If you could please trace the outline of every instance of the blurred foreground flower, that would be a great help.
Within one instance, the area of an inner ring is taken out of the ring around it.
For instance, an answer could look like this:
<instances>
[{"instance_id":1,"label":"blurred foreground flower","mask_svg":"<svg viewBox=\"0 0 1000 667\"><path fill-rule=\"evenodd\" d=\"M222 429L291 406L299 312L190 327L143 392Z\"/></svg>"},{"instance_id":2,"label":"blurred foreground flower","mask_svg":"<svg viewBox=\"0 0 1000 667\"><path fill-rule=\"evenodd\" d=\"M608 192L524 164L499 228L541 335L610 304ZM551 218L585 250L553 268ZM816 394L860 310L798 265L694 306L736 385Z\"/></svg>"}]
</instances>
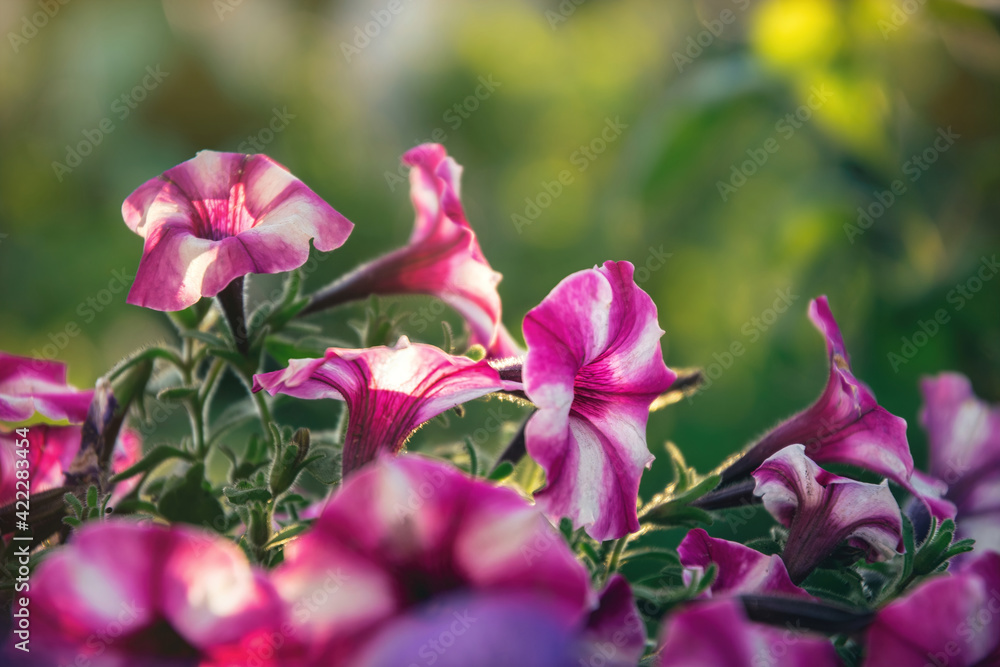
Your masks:
<instances>
[{"instance_id":1,"label":"blurred foreground flower","mask_svg":"<svg viewBox=\"0 0 1000 667\"><path fill-rule=\"evenodd\" d=\"M879 612L867 633L867 651L864 667L924 667L928 665L946 665L950 667L986 667L1000 664L1000 554L985 552L966 563L958 572L935 577L923 583L903 597L891 603Z\"/></svg>"},{"instance_id":2,"label":"blurred foreground flower","mask_svg":"<svg viewBox=\"0 0 1000 667\"><path fill-rule=\"evenodd\" d=\"M251 567L242 551L228 539L206 531L180 526L169 528L118 520L83 525L75 534L71 543L46 557L31 579L31 653L32 665L79 664L85 660L90 667L220 666L245 665L256 655L255 647L268 639L281 622L280 603L263 572Z\"/></svg>"},{"instance_id":3,"label":"blurred foreground flower","mask_svg":"<svg viewBox=\"0 0 1000 667\"><path fill-rule=\"evenodd\" d=\"M659 667L838 667L842 664L832 644L821 636L812 637L792 631L755 623L748 621L739 600L730 599L694 603L669 617L664 627L663 638L659 652Z\"/></svg>"},{"instance_id":4,"label":"blurred foreground flower","mask_svg":"<svg viewBox=\"0 0 1000 667\"><path fill-rule=\"evenodd\" d=\"M251 273L278 273L298 268L308 260L311 239L318 250L329 251L342 246L354 226L278 163L265 156L201 151L197 156L144 183L126 199L121 210L127 226L145 239L142 258L127 303L163 311L181 311L205 296L215 296L236 279Z\"/></svg>"},{"instance_id":5,"label":"blurred foreground flower","mask_svg":"<svg viewBox=\"0 0 1000 667\"><path fill-rule=\"evenodd\" d=\"M664 332L658 327L655 303L633 281L633 266L627 262L608 262L601 267L577 272L562 280L524 319L524 332L528 350L523 367L524 391L539 409L526 428L527 451L546 472L546 487L534 495L537 503L551 516L572 518L574 527L584 526L591 536L601 541L624 536L639 529L636 507L641 473L654 459L647 448L645 433L651 403L672 384L676 376L664 363L659 340Z\"/></svg>"},{"instance_id":6,"label":"blurred foreground flower","mask_svg":"<svg viewBox=\"0 0 1000 667\"><path fill-rule=\"evenodd\" d=\"M513 356L521 352L501 322L501 301L496 288L502 276L489 265L467 220L460 199L460 178L462 169L440 144L423 144L407 152L402 159L410 167L411 199L416 212L414 227L408 245L361 266L315 295L303 315L376 294L395 294L418 293L437 297L452 307L464 317L471 331L471 344L482 344L490 357Z\"/></svg>"},{"instance_id":7,"label":"blurred foreground flower","mask_svg":"<svg viewBox=\"0 0 1000 667\"><path fill-rule=\"evenodd\" d=\"M294 646L281 656L282 664L366 667L399 667L416 661L446 667L572 667L599 658L604 665L635 665L643 653L645 633L626 582L614 577L598 601L590 586L589 576L559 534L513 490L472 479L451 466L409 454L395 459L383 458L347 479L308 534L287 546L284 563L272 574L276 587L299 623ZM313 604L317 591L323 592L323 604Z\"/></svg>"}]
</instances>

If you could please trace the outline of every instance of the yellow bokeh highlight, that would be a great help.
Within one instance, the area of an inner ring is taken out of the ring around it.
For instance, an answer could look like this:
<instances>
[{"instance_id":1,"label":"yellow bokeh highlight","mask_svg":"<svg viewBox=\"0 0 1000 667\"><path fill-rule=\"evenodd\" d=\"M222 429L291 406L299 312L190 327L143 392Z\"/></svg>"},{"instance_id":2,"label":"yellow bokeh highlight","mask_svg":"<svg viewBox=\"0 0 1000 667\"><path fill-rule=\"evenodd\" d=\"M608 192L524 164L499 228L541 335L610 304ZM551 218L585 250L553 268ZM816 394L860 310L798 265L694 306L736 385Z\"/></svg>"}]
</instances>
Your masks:
<instances>
[{"instance_id":1,"label":"yellow bokeh highlight","mask_svg":"<svg viewBox=\"0 0 1000 667\"><path fill-rule=\"evenodd\" d=\"M837 52L844 39L843 28L837 7L833 0L771 0L759 8L754 17L751 30L751 37L754 47L763 61L779 69L795 70L829 61Z\"/></svg>"}]
</instances>

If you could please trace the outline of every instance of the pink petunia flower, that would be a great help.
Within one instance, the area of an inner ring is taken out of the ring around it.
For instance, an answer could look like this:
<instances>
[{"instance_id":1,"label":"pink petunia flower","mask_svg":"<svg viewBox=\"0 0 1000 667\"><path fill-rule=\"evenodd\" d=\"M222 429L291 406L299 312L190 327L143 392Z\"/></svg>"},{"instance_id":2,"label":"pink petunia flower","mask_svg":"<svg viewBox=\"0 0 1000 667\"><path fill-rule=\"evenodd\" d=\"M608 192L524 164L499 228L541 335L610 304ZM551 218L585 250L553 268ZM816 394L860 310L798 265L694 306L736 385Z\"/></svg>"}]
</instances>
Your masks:
<instances>
[{"instance_id":1,"label":"pink petunia flower","mask_svg":"<svg viewBox=\"0 0 1000 667\"><path fill-rule=\"evenodd\" d=\"M501 323L501 303L497 288L501 275L492 269L482 253L478 241L467 220L460 199L460 178L462 169L440 144L423 144L408 151L402 159L410 168L411 199L417 216L408 245L361 266L316 295L303 313L313 312L374 294L427 294L441 299L464 317L471 332L471 343L484 345L490 358L514 356L523 353ZM413 321L419 334L427 324L414 315Z\"/></svg>"},{"instance_id":2,"label":"pink petunia flower","mask_svg":"<svg viewBox=\"0 0 1000 667\"><path fill-rule=\"evenodd\" d=\"M796 632L792 630L750 622L738 600L726 598L717 600L693 603L668 617L665 624L659 654L658 667L838 667L842 664L831 642L821 637Z\"/></svg>"},{"instance_id":3,"label":"pink petunia flower","mask_svg":"<svg viewBox=\"0 0 1000 667\"><path fill-rule=\"evenodd\" d=\"M831 373L823 393L812 406L785 421L769 432L723 473L723 482L749 475L766 459L789 445L803 444L808 457L819 463L837 463L851 465L877 473L899 484L924 501L932 513L939 518L954 516L954 506L924 496L911 481L913 462L906 436L906 422L880 406L871 390L853 374L842 336L824 295L810 302L809 317L826 340Z\"/></svg>"},{"instance_id":4,"label":"pink petunia flower","mask_svg":"<svg viewBox=\"0 0 1000 667\"><path fill-rule=\"evenodd\" d=\"M528 349L523 368L524 390L539 409L526 426L527 453L546 471L546 487L535 495L536 501L550 516L571 518L575 527L583 526L597 540L618 538L639 528L636 506L641 472L654 458L647 449L645 431L651 402L670 387L676 376L664 363L659 340L664 333L658 326L655 306L650 297L633 282L633 266L627 262L606 262L603 266L575 273L562 280L525 318L523 327Z\"/></svg>"},{"instance_id":5,"label":"pink petunia flower","mask_svg":"<svg viewBox=\"0 0 1000 667\"><path fill-rule=\"evenodd\" d=\"M93 390L79 390L67 384L67 369L64 363L54 361L16 356L0 351L0 421L17 422L31 418L36 411L53 420L67 420L71 423L82 423L86 417L88 408L94 394Z\"/></svg>"},{"instance_id":6,"label":"pink petunia flower","mask_svg":"<svg viewBox=\"0 0 1000 667\"><path fill-rule=\"evenodd\" d=\"M279 656L281 664L365 667L398 667L416 661L441 667L571 667L605 655L599 664L633 666L643 654L645 631L625 580L615 577L599 599L590 588L589 576L560 535L513 490L470 478L449 465L411 454L397 458L384 457L344 481L308 534L286 546L284 562L273 573L273 581L293 620L295 638Z\"/></svg>"},{"instance_id":7,"label":"pink petunia flower","mask_svg":"<svg viewBox=\"0 0 1000 667\"><path fill-rule=\"evenodd\" d=\"M250 664L259 647L266 645L282 621L280 602L264 573L251 566L242 551L228 539L191 527L164 527L121 520L84 524L69 544L52 552L32 574L30 591L31 655L39 665L78 664L81 657L92 667L155 667L161 665L233 666Z\"/></svg>"},{"instance_id":8,"label":"pink petunia flower","mask_svg":"<svg viewBox=\"0 0 1000 667\"><path fill-rule=\"evenodd\" d=\"M127 303L163 311L183 310L205 296L215 296L233 281L250 273L278 273L298 268L308 260L311 239L319 251L330 251L343 245L354 226L278 163L265 156L201 151L193 158L144 183L126 199L121 210L127 226L145 239L142 258Z\"/></svg>"},{"instance_id":9,"label":"pink petunia flower","mask_svg":"<svg viewBox=\"0 0 1000 667\"><path fill-rule=\"evenodd\" d=\"M382 451L399 453L410 434L426 421L460 404L502 389L511 384L501 381L498 372L484 361L475 362L465 357L450 355L435 347L424 344L412 344L402 336L395 347L383 346L358 350L330 348L324 358L291 360L287 369L255 375L254 391L265 389L272 395L279 393L307 399L329 398L346 402L349 416L343 451L343 472L345 476L375 458Z\"/></svg>"},{"instance_id":10,"label":"pink petunia flower","mask_svg":"<svg viewBox=\"0 0 1000 667\"><path fill-rule=\"evenodd\" d=\"M754 494L760 496L765 507L781 524L789 528L788 538L782 555L792 582L800 582L845 540L852 546L863 549L869 561L886 558L895 554L901 542L902 524L900 510L885 480L880 484L869 484L831 474L818 466L807 456L803 445L792 445L781 450L765 461L753 474L756 484Z\"/></svg>"},{"instance_id":11,"label":"pink petunia flower","mask_svg":"<svg viewBox=\"0 0 1000 667\"><path fill-rule=\"evenodd\" d=\"M966 562L958 572L935 577L922 583L903 597L894 601L879 611L867 634L867 647L864 667L923 667L931 665L954 667L987 667L1000 664L1000 554L987 551Z\"/></svg>"},{"instance_id":12,"label":"pink petunia flower","mask_svg":"<svg viewBox=\"0 0 1000 667\"><path fill-rule=\"evenodd\" d=\"M779 596L812 598L807 592L792 583L785 566L780 557L776 555L768 556L742 544L709 536L705 530L699 528L690 531L681 542L677 549L680 560L686 571L685 575L689 584L692 575L700 576L714 563L717 568L716 577L709 589L704 593L703 597L720 597L749 594L759 594Z\"/></svg>"},{"instance_id":13,"label":"pink petunia flower","mask_svg":"<svg viewBox=\"0 0 1000 667\"><path fill-rule=\"evenodd\" d=\"M1000 551L1000 406L988 404L976 397L967 377L956 373L943 373L933 378L926 378L921 381L924 404L920 414L920 422L927 432L929 441L930 474L948 486L944 498L957 505L956 523L959 535L976 539L976 548Z\"/></svg>"},{"instance_id":14,"label":"pink petunia flower","mask_svg":"<svg viewBox=\"0 0 1000 667\"><path fill-rule=\"evenodd\" d=\"M36 424L27 427L27 438L22 438L15 430L7 431L0 428L0 507L15 500L16 483L16 470L27 469L31 493L35 494L64 485L64 475L81 449L82 427L73 425L57 426L46 424ZM142 440L138 432L125 428L120 433L113 452L112 473L119 473L138 462L142 453ZM137 477L116 485L112 493L111 506L122 499L139 482ZM18 446L26 440L28 446Z\"/></svg>"}]
</instances>

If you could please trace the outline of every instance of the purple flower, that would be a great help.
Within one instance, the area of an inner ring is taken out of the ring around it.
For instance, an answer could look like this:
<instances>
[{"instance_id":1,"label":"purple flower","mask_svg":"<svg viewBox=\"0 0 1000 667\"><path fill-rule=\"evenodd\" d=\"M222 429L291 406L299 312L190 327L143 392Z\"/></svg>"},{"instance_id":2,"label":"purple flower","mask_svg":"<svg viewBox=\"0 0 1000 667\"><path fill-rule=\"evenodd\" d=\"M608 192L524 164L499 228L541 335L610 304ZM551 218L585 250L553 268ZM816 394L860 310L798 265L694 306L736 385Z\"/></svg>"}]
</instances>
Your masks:
<instances>
[{"instance_id":1,"label":"purple flower","mask_svg":"<svg viewBox=\"0 0 1000 667\"><path fill-rule=\"evenodd\" d=\"M953 508L947 503L934 502L933 498L925 498L911 482L913 462L906 436L906 422L882 408L869 388L854 376L840 330L830 310L826 297L822 296L810 302L809 317L826 340L831 374L823 393L813 405L774 428L723 473L723 481L729 481L749 474L766 459L789 445L803 444L809 457L819 463L837 463L850 465L874 472L896 482L921 499L938 519L953 517Z\"/></svg>"},{"instance_id":2,"label":"purple flower","mask_svg":"<svg viewBox=\"0 0 1000 667\"><path fill-rule=\"evenodd\" d=\"M120 520L85 524L67 545L51 552L32 575L30 588L31 642L32 656L39 654L40 664L73 664L82 655L94 667L143 667L165 664L218 665L249 664L250 647L277 629L281 621L281 604L263 572L251 567L242 551L230 539L189 527L166 528Z\"/></svg>"},{"instance_id":3,"label":"purple flower","mask_svg":"<svg viewBox=\"0 0 1000 667\"><path fill-rule=\"evenodd\" d=\"M0 351L0 421L17 422L31 418L36 411L53 420L67 420L71 423L81 423L85 420L89 406L94 394L93 390L79 390L67 384L67 374L66 365L60 362L16 356Z\"/></svg>"},{"instance_id":4,"label":"purple flower","mask_svg":"<svg viewBox=\"0 0 1000 667\"><path fill-rule=\"evenodd\" d=\"M793 582L800 582L845 540L852 546L864 550L869 561L893 556L901 542L902 521L899 508L885 480L880 484L869 484L834 475L820 468L806 455L804 445L794 445L783 449L766 460L753 474L756 484L754 494L761 497L765 507L780 523L789 528L788 538L782 556Z\"/></svg>"},{"instance_id":5,"label":"purple flower","mask_svg":"<svg viewBox=\"0 0 1000 667\"><path fill-rule=\"evenodd\" d=\"M145 239L142 258L127 303L163 311L179 311L197 302L202 296L215 296L234 280L250 273L278 273L298 268L308 260L311 239L318 250L329 251L342 246L354 226L278 163L265 156L201 151L192 159L174 167L139 187L125 201L121 210L127 226Z\"/></svg>"},{"instance_id":6,"label":"purple flower","mask_svg":"<svg viewBox=\"0 0 1000 667\"><path fill-rule=\"evenodd\" d=\"M343 472L345 476L373 459L382 451L398 453L413 431L426 421L460 404L505 388L509 383L502 382L497 371L484 361L475 362L465 357L450 355L435 347L424 344L410 344L406 337L401 337L395 348L383 346L358 350L329 348L324 358L291 360L287 369L254 376L254 391L265 389L272 395L280 393L307 399L330 398L346 402L349 416L343 451Z\"/></svg>"},{"instance_id":7,"label":"purple flower","mask_svg":"<svg viewBox=\"0 0 1000 667\"><path fill-rule=\"evenodd\" d=\"M977 549L987 548L1000 551L1000 406L988 404L975 396L969 381L965 376L954 373L944 373L936 377L923 379L920 386L925 400L919 420L928 433L930 468L931 475L947 484L946 498L957 506L956 522L961 536L975 538Z\"/></svg>"},{"instance_id":8,"label":"purple flower","mask_svg":"<svg viewBox=\"0 0 1000 667\"><path fill-rule=\"evenodd\" d=\"M718 597L748 594L763 594L781 596L811 597L808 593L793 584L780 557L776 555L769 556L736 542L710 537L706 531L699 528L690 531L677 548L681 563L690 574L702 575L713 562L717 568L717 575L711 586L705 593L704 597Z\"/></svg>"},{"instance_id":9,"label":"purple flower","mask_svg":"<svg viewBox=\"0 0 1000 667\"><path fill-rule=\"evenodd\" d=\"M625 580L613 579L600 599L590 588L589 576L560 535L513 490L472 479L448 465L409 454L398 458L384 457L348 478L334 495L308 534L286 546L284 562L273 573L273 579L296 624L294 638L281 656L281 664L365 667L397 667L416 661L444 666L509 667L571 667L598 655L609 655L602 664L634 666L644 650L644 629Z\"/></svg>"},{"instance_id":10,"label":"purple flower","mask_svg":"<svg viewBox=\"0 0 1000 667\"><path fill-rule=\"evenodd\" d=\"M577 272L563 279L525 318L523 327L528 349L523 368L524 391L539 409L526 427L527 450L546 472L546 487L535 495L537 504L552 517L570 517L576 527L582 526L597 540L615 539L639 529L636 507L641 472L654 458L647 449L645 431L651 402L671 385L676 376L663 362L659 339L664 332L658 327L655 303L633 282L633 266L627 262L607 262L601 267Z\"/></svg>"},{"instance_id":11,"label":"purple flower","mask_svg":"<svg viewBox=\"0 0 1000 667\"><path fill-rule=\"evenodd\" d=\"M522 352L501 323L501 303L497 288L501 275L493 270L482 253L478 241L467 220L460 199L460 178L462 169L440 144L423 144L408 151L402 161L410 167L411 199L417 216L408 245L363 265L318 294L303 312L308 313L375 294L427 294L441 299L464 317L471 331L471 343L484 345L490 358L516 356ZM413 315L414 324L419 316Z\"/></svg>"},{"instance_id":12,"label":"purple flower","mask_svg":"<svg viewBox=\"0 0 1000 667\"><path fill-rule=\"evenodd\" d=\"M754 623L748 620L738 600L729 598L702 602L696 602L669 616L665 624L659 655L659 667L839 667L841 663L832 644L826 639L801 634L792 630Z\"/></svg>"},{"instance_id":13,"label":"purple flower","mask_svg":"<svg viewBox=\"0 0 1000 667\"><path fill-rule=\"evenodd\" d=\"M879 611L868 631L865 667L915 667L938 666L959 667L992 666L1000 664L1000 555L994 552L985 552L966 563L958 572L935 577L922 583L904 597L894 601Z\"/></svg>"}]
</instances>

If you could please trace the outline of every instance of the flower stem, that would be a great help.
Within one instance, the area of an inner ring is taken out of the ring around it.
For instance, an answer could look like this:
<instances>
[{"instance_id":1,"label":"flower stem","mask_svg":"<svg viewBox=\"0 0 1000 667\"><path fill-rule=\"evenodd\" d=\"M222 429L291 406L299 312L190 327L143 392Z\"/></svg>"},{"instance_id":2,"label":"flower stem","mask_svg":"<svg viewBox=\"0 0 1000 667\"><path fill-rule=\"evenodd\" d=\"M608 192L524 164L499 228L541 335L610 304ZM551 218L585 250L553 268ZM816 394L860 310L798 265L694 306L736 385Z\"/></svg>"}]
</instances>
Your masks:
<instances>
[{"instance_id":1,"label":"flower stem","mask_svg":"<svg viewBox=\"0 0 1000 667\"><path fill-rule=\"evenodd\" d=\"M609 559L606 574L604 580L605 584L617 570L620 558L623 552L625 547L631 536L627 534L616 541L614 548Z\"/></svg>"},{"instance_id":2,"label":"flower stem","mask_svg":"<svg viewBox=\"0 0 1000 667\"><path fill-rule=\"evenodd\" d=\"M218 302L225 316L234 340L237 349L242 355L247 356L249 349L248 331L246 323L244 297L244 278L241 276L236 278L217 295Z\"/></svg>"}]
</instances>

